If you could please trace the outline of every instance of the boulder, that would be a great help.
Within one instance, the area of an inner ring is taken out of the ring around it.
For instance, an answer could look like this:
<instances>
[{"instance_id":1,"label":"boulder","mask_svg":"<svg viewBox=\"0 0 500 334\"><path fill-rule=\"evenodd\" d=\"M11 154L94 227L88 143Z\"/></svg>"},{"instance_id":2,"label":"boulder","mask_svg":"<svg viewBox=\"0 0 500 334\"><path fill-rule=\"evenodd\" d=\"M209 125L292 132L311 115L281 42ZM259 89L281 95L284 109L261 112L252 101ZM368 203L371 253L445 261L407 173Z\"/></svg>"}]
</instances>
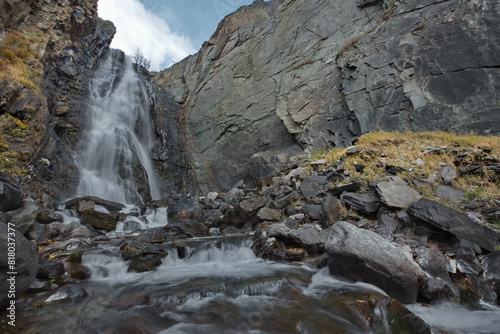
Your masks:
<instances>
[{"instance_id":1,"label":"boulder","mask_svg":"<svg viewBox=\"0 0 500 334\"><path fill-rule=\"evenodd\" d=\"M184 199L179 201L168 207L168 217L174 219L195 219L199 218L202 214L203 209L199 202L194 198Z\"/></svg>"},{"instance_id":2,"label":"boulder","mask_svg":"<svg viewBox=\"0 0 500 334\"><path fill-rule=\"evenodd\" d=\"M162 264L162 259L164 256L157 254L147 254L142 256L131 259L128 269L129 273L130 271L141 272L152 271Z\"/></svg>"},{"instance_id":3,"label":"boulder","mask_svg":"<svg viewBox=\"0 0 500 334\"><path fill-rule=\"evenodd\" d=\"M115 230L118 220L118 215L103 212L94 210L85 210L80 215L81 224L90 226L100 230L111 231Z\"/></svg>"},{"instance_id":4,"label":"boulder","mask_svg":"<svg viewBox=\"0 0 500 334\"><path fill-rule=\"evenodd\" d=\"M440 185L436 190L436 195L445 199L450 200L454 200L454 201L463 199L464 195L464 192L451 186L445 185Z\"/></svg>"},{"instance_id":5,"label":"boulder","mask_svg":"<svg viewBox=\"0 0 500 334\"><path fill-rule=\"evenodd\" d=\"M477 244L482 248L490 252L494 251L497 242L500 238L500 233L493 230L476 222L465 214L434 201L428 199L422 198L412 205L408 210L409 214L430 224L444 231L452 234L461 239L465 239Z\"/></svg>"},{"instance_id":6,"label":"boulder","mask_svg":"<svg viewBox=\"0 0 500 334\"><path fill-rule=\"evenodd\" d=\"M11 285L8 279L15 278L15 299L20 298L29 287L36 277L38 267L36 246L28 240L18 231L14 229L12 225L7 225L0 222L0 254L3 254L0 258L0 309L9 304L9 292L11 289ZM14 255L15 261L9 263L9 259L10 255ZM15 240L15 248L12 244L12 240ZM8 274L15 271L15 275Z\"/></svg>"},{"instance_id":7,"label":"boulder","mask_svg":"<svg viewBox=\"0 0 500 334\"><path fill-rule=\"evenodd\" d=\"M385 181L377 183L376 188L382 202L388 206L394 208L404 208L412 204L422 197L417 191L409 187L404 180L396 176L392 176L390 181Z\"/></svg>"},{"instance_id":8,"label":"boulder","mask_svg":"<svg viewBox=\"0 0 500 334\"><path fill-rule=\"evenodd\" d=\"M59 278L65 273L65 269L63 264L57 260L51 259L47 259L39 257L38 260L38 268L36 278L43 279L52 279Z\"/></svg>"},{"instance_id":9,"label":"boulder","mask_svg":"<svg viewBox=\"0 0 500 334\"><path fill-rule=\"evenodd\" d=\"M122 255L125 260L130 260L128 271L142 272L155 270L158 266L162 264L162 260L168 253L160 246L155 244L151 244L146 242L135 241L131 241L122 245L120 248Z\"/></svg>"},{"instance_id":10,"label":"boulder","mask_svg":"<svg viewBox=\"0 0 500 334\"><path fill-rule=\"evenodd\" d=\"M282 214L281 210L264 207L265 208L260 209L258 213L257 214L260 220L278 221L282 219Z\"/></svg>"},{"instance_id":11,"label":"boulder","mask_svg":"<svg viewBox=\"0 0 500 334\"><path fill-rule=\"evenodd\" d=\"M282 240L282 241L290 239L289 238L290 232L291 230L284 223L280 223L278 224L274 224L270 225L267 231L268 232L268 236L272 238L276 238Z\"/></svg>"},{"instance_id":12,"label":"boulder","mask_svg":"<svg viewBox=\"0 0 500 334\"><path fill-rule=\"evenodd\" d=\"M149 254L155 254L162 255L162 257L166 256L167 252L161 247L157 245L145 242L133 241L124 243L120 248L122 255L125 260L129 260L137 257Z\"/></svg>"},{"instance_id":13,"label":"boulder","mask_svg":"<svg viewBox=\"0 0 500 334\"><path fill-rule=\"evenodd\" d=\"M31 240L39 241L44 240L48 240L57 238L66 227L64 224L56 222L48 224L42 224L35 222L28 234L27 237Z\"/></svg>"},{"instance_id":14,"label":"boulder","mask_svg":"<svg viewBox=\"0 0 500 334\"><path fill-rule=\"evenodd\" d=\"M123 210L126 206L122 204L117 202L107 200L94 196L82 196L84 197L80 197L69 200L65 202L65 207L68 208L73 208L80 204L78 203L81 202L93 202L98 205L102 206L111 212L117 212Z\"/></svg>"},{"instance_id":15,"label":"boulder","mask_svg":"<svg viewBox=\"0 0 500 334\"><path fill-rule=\"evenodd\" d=\"M460 294L460 303L477 307L480 303L485 302L490 303L494 305L497 301L497 295L492 286L490 285L481 278L473 276L468 276L457 280L456 285L458 286Z\"/></svg>"},{"instance_id":16,"label":"boulder","mask_svg":"<svg viewBox=\"0 0 500 334\"><path fill-rule=\"evenodd\" d=\"M13 210L19 207L22 201L24 194L19 185L9 174L4 172L0 171L0 211L4 212Z\"/></svg>"},{"instance_id":17,"label":"boulder","mask_svg":"<svg viewBox=\"0 0 500 334\"><path fill-rule=\"evenodd\" d=\"M303 196L308 200L309 200L317 196L321 190L320 184L319 184L318 180L312 177L311 177L304 180L300 183L300 189L302 193Z\"/></svg>"},{"instance_id":18,"label":"boulder","mask_svg":"<svg viewBox=\"0 0 500 334\"><path fill-rule=\"evenodd\" d=\"M313 220L320 220L322 217L322 207L321 205L313 204L306 204L302 206L301 210L304 214L306 218L307 217Z\"/></svg>"},{"instance_id":19,"label":"boulder","mask_svg":"<svg viewBox=\"0 0 500 334\"><path fill-rule=\"evenodd\" d=\"M321 220L323 227L329 227L341 219L344 209L339 199L330 195L326 195L328 196L324 197L321 206L323 219Z\"/></svg>"},{"instance_id":20,"label":"boulder","mask_svg":"<svg viewBox=\"0 0 500 334\"><path fill-rule=\"evenodd\" d=\"M3 222L7 223L11 223L15 225L16 229L25 236L34 225L39 212L39 206L32 198L28 198L23 201L21 205L18 209L5 213L2 219Z\"/></svg>"},{"instance_id":21,"label":"boulder","mask_svg":"<svg viewBox=\"0 0 500 334\"><path fill-rule=\"evenodd\" d=\"M441 176L443 181L445 184L446 185L451 185L453 180L454 180L457 178L457 174L453 167L451 165L448 165L444 166L441 172Z\"/></svg>"},{"instance_id":22,"label":"boulder","mask_svg":"<svg viewBox=\"0 0 500 334\"><path fill-rule=\"evenodd\" d=\"M63 286L58 289L47 298L44 302L46 304L51 304L61 302L65 302L75 300L86 297L88 294L86 290L83 287L73 284Z\"/></svg>"},{"instance_id":23,"label":"boulder","mask_svg":"<svg viewBox=\"0 0 500 334\"><path fill-rule=\"evenodd\" d=\"M91 230L86 226L76 221L74 221L64 226L64 230L63 228L62 233L63 238L75 238L82 237L84 238L98 235L98 234L95 230Z\"/></svg>"},{"instance_id":24,"label":"boulder","mask_svg":"<svg viewBox=\"0 0 500 334\"><path fill-rule=\"evenodd\" d=\"M362 281L376 285L382 289L392 297L397 299L403 303L412 303L416 301L419 289L418 280L426 276L421 268L414 262L408 249L404 247L398 247L388 241L381 236L371 231L361 229L347 222L339 222L327 230L325 248L329 258L328 263L330 274L342 276L355 281Z\"/></svg>"},{"instance_id":25,"label":"boulder","mask_svg":"<svg viewBox=\"0 0 500 334\"><path fill-rule=\"evenodd\" d=\"M347 205L357 210L366 214L370 214L374 213L378 211L380 207L380 201L373 196L366 194L344 192L341 196L341 200Z\"/></svg>"},{"instance_id":26,"label":"boulder","mask_svg":"<svg viewBox=\"0 0 500 334\"><path fill-rule=\"evenodd\" d=\"M54 222L58 222L61 223L65 220L61 214L57 213L52 210L44 208L40 208L38 215L36 219L39 223L44 224L49 224Z\"/></svg>"},{"instance_id":27,"label":"boulder","mask_svg":"<svg viewBox=\"0 0 500 334\"><path fill-rule=\"evenodd\" d=\"M322 234L317 226L312 224L305 224L303 226L293 230L292 229L289 235L298 245L307 250L311 254L319 254L324 252L324 239Z\"/></svg>"},{"instance_id":28,"label":"boulder","mask_svg":"<svg viewBox=\"0 0 500 334\"><path fill-rule=\"evenodd\" d=\"M500 296L500 250L498 250L482 257L481 260L483 271L483 277L485 281L492 285L498 295Z\"/></svg>"}]
</instances>

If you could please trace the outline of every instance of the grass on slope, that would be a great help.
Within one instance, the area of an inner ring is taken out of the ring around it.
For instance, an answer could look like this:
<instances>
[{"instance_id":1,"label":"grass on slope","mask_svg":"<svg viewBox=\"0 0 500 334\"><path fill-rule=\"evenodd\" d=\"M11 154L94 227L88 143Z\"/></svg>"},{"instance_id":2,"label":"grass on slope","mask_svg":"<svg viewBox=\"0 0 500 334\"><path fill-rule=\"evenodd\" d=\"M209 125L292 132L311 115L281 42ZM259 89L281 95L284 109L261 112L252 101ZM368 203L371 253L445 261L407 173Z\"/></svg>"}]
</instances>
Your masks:
<instances>
[{"instance_id":1,"label":"grass on slope","mask_svg":"<svg viewBox=\"0 0 500 334\"><path fill-rule=\"evenodd\" d=\"M479 136L471 134L461 135L440 131L438 132L375 132L366 134L360 137L356 143L358 150L353 154L347 154L350 148L335 148L325 153L319 153L313 154L312 159L323 158L327 160L327 165L331 165L336 161L343 161L345 169L351 178L360 178L367 181L382 180L388 177L387 166L399 169L398 175L404 179L410 184L416 179L424 182L413 182L416 189L425 197L437 200L445 204L457 207L458 203L453 203L435 195L435 190L441 182L441 172L444 165L451 165L459 176L452 182L452 186L464 191L466 199L486 202L490 205L499 205L500 196L499 187L499 176L490 166L500 163L500 138L493 136ZM362 172L356 170L355 165L364 165Z\"/></svg>"}]
</instances>

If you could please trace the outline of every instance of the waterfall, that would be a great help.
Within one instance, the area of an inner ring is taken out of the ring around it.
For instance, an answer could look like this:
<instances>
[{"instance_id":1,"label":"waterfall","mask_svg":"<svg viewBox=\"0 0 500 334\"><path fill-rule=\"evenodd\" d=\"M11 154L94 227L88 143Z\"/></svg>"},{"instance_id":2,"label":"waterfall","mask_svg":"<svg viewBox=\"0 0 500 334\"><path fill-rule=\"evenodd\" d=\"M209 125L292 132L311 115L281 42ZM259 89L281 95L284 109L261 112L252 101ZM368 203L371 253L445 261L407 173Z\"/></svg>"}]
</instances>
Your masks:
<instances>
[{"instance_id":1,"label":"waterfall","mask_svg":"<svg viewBox=\"0 0 500 334\"><path fill-rule=\"evenodd\" d=\"M111 50L98 69L90 84L89 117L88 129L82 142L81 154L75 159L80 168L80 180L77 192L78 196L91 195L122 203L134 203L143 201L138 188L139 177L146 179L152 199L160 199L160 194L156 176L149 153L153 144L152 129L149 113L149 97L145 86L136 72L130 60L120 50Z\"/></svg>"}]
</instances>

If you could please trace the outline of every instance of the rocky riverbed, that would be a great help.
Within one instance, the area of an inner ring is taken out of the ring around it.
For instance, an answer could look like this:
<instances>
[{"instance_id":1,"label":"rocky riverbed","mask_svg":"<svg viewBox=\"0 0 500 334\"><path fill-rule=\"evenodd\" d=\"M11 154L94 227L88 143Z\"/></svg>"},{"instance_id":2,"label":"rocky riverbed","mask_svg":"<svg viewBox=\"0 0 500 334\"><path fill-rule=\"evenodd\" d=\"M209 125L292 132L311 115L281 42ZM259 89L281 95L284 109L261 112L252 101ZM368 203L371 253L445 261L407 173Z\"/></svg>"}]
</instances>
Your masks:
<instances>
[{"instance_id":1,"label":"rocky riverbed","mask_svg":"<svg viewBox=\"0 0 500 334\"><path fill-rule=\"evenodd\" d=\"M56 210L44 208L22 194L16 183L3 173L2 222L14 224L18 230L18 254L27 254L36 244L38 252L38 264L29 256L18 258L19 275L29 278L18 285L18 291L28 291L18 303L23 314L41 313L95 298L95 277L112 278L117 285L127 275L148 280L176 270L172 263L185 265L199 254L205 254L194 262L199 265L217 262L218 256L235 256L233 260L225 258L226 264L250 261L243 271L263 265L260 259L280 272L272 277L250 274L261 289L260 296L276 298L277 294L290 301L297 297L290 289L307 289L319 277L338 278L347 282L364 282L370 284L370 292L354 290L340 298L333 288L322 291L322 296L335 304L339 301L354 312L346 317L367 322L364 331L379 332L376 312L381 305L390 319L401 317L404 326L418 326L410 332L430 332L428 325L401 305L435 305L449 303L484 312L498 304L500 273L499 233L497 226L499 208L478 200L455 199L455 204L465 209L458 210L438 202L439 197L455 196L461 191L445 184L451 176L447 166L435 166L440 177L434 180L437 198L431 199L422 196L413 185L425 181L400 177L392 166L381 180L367 181L360 177L352 178L341 163L327 164L325 159L310 160L247 186L241 182L226 192L211 192L203 196L174 196L144 205L127 205L89 196L67 200ZM146 283L125 293L142 297L123 308L152 307L158 292L177 300L170 307L181 307L195 293L202 300L226 291L226 283L204 281L200 272L197 281L182 291L160 291ZM189 316L189 320L168 321L146 332L156 333L161 328L200 321ZM365 154L366 146L350 147L337 161L346 161L346 156ZM208 323L217 328L229 320L209 316ZM298 266L303 272L291 279L287 270ZM47 326L48 317L39 315L37 326ZM286 288L275 281L278 276L287 281ZM403 330L390 323L392 332L399 333ZM266 331L286 332L270 326ZM241 289L254 283L239 282ZM105 257L102 263L96 265L96 257ZM119 276L112 270L116 266L121 269ZM259 284L271 284L272 288L264 288ZM142 290L154 289L144 296Z\"/></svg>"}]
</instances>

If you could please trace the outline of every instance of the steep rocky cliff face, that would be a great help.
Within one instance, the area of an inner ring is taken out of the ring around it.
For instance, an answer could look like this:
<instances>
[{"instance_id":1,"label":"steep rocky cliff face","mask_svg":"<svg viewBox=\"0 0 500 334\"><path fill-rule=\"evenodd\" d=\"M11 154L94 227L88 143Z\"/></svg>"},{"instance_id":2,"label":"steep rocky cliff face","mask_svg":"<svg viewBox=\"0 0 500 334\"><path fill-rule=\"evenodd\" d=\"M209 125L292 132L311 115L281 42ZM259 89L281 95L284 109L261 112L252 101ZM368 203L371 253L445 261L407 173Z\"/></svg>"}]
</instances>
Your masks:
<instances>
[{"instance_id":1,"label":"steep rocky cliff face","mask_svg":"<svg viewBox=\"0 0 500 334\"><path fill-rule=\"evenodd\" d=\"M500 5L495 0L427 0L423 1L355 0L273 0L268 2L256 1L253 5L243 7L223 20L212 37L199 52L155 76L154 81L172 95L177 103L176 113L180 146L184 148L183 159L189 174L199 190L208 191L217 188L228 189L241 179L251 181L292 163L303 153L322 147L349 145L355 137L378 128L386 130L430 130L439 129L496 134L500 133L500 115L498 106L500 78L500 28L497 23L500 17Z\"/></svg>"},{"instance_id":2,"label":"steep rocky cliff face","mask_svg":"<svg viewBox=\"0 0 500 334\"><path fill-rule=\"evenodd\" d=\"M97 0L78 1L74 0L37 1L0 0L0 23L2 62L0 116L12 123L11 127L2 127L2 152L6 155L2 161L2 168L7 170L20 177L26 190L45 205L73 194L79 175L72 156L85 121L83 117L88 93L88 83L100 55L108 48L115 31L113 23L97 18Z\"/></svg>"}]
</instances>

